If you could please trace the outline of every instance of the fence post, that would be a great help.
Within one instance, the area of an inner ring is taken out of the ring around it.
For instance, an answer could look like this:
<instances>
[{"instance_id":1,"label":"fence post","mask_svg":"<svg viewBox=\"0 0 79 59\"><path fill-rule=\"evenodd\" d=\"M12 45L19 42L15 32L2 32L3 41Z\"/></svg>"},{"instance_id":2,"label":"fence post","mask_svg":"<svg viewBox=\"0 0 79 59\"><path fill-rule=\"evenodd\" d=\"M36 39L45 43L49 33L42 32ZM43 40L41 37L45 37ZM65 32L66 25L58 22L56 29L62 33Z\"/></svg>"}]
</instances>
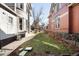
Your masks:
<instances>
[{"instance_id":1,"label":"fence post","mask_svg":"<svg viewBox=\"0 0 79 59\"><path fill-rule=\"evenodd\" d=\"M1 39L0 41L0 50L1 48Z\"/></svg>"}]
</instances>

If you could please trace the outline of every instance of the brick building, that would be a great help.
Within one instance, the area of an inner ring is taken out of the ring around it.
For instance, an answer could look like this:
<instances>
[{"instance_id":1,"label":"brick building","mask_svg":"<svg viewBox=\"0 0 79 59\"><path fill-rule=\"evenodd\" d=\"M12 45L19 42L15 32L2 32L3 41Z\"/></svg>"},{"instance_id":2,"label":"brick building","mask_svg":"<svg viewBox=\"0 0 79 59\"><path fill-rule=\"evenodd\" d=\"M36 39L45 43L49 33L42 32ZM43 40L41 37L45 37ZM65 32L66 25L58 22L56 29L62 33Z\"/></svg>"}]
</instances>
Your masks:
<instances>
[{"instance_id":1,"label":"brick building","mask_svg":"<svg viewBox=\"0 0 79 59\"><path fill-rule=\"evenodd\" d=\"M49 33L57 33L68 34L66 35L71 34L76 34L74 35L78 34L77 35L76 39L78 37L79 29L79 25L78 27L79 23L79 4L77 3L52 3L51 6L48 18L49 18L49 20L48 29ZM66 36L65 35L65 37L66 37Z\"/></svg>"}]
</instances>

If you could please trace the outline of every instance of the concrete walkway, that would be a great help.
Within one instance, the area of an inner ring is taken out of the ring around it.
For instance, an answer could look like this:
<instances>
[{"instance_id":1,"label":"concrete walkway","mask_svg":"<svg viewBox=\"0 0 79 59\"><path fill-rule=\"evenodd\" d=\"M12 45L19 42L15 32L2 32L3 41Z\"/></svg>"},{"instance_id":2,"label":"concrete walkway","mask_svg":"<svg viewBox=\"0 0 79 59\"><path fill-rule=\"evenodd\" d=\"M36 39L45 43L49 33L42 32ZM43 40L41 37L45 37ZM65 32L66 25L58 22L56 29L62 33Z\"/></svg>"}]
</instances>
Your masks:
<instances>
[{"instance_id":1,"label":"concrete walkway","mask_svg":"<svg viewBox=\"0 0 79 59\"><path fill-rule=\"evenodd\" d=\"M22 40L15 41L3 47L2 46L2 51L4 52L1 52L0 53L1 56L6 56L10 54L21 45L25 42L33 38L36 34L30 33L31 34L26 34L26 37L21 39ZM2 53L4 54L1 55L1 53Z\"/></svg>"}]
</instances>

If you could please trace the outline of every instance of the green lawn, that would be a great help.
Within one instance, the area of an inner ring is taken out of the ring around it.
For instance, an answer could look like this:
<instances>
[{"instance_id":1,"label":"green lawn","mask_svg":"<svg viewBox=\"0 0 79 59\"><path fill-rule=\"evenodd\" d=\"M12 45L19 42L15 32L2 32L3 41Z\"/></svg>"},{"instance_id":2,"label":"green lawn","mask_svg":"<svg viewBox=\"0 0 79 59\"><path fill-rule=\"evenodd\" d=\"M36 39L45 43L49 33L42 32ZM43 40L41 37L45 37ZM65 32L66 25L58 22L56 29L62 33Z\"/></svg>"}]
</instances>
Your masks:
<instances>
[{"instance_id":1,"label":"green lawn","mask_svg":"<svg viewBox=\"0 0 79 59\"><path fill-rule=\"evenodd\" d=\"M44 55L42 56L47 55L56 55L67 54L71 54L72 53L72 49L66 47L61 43L58 42L54 39L48 36L48 35L44 33L40 33L37 35L32 39L26 42L22 45L20 46L24 48L27 47L33 47L33 50L28 52L26 55L30 56L31 55Z\"/></svg>"}]
</instances>

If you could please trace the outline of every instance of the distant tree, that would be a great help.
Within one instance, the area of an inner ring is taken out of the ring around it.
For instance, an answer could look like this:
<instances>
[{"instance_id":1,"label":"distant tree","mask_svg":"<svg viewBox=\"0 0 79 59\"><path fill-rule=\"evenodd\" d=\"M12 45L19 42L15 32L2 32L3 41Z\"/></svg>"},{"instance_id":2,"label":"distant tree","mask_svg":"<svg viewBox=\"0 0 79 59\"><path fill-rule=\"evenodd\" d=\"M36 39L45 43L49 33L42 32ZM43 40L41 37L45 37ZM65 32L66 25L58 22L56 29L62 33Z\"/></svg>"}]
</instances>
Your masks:
<instances>
[{"instance_id":1,"label":"distant tree","mask_svg":"<svg viewBox=\"0 0 79 59\"><path fill-rule=\"evenodd\" d=\"M41 21L43 17L40 16L43 14L43 8L39 8L41 9L37 12L36 13L34 8L32 8L32 12L34 21L32 25L33 29L34 27L35 32L39 31L40 29L40 24L38 24L42 22Z\"/></svg>"},{"instance_id":2,"label":"distant tree","mask_svg":"<svg viewBox=\"0 0 79 59\"><path fill-rule=\"evenodd\" d=\"M41 24L41 28L43 31L45 27L45 23L42 22Z\"/></svg>"}]
</instances>

